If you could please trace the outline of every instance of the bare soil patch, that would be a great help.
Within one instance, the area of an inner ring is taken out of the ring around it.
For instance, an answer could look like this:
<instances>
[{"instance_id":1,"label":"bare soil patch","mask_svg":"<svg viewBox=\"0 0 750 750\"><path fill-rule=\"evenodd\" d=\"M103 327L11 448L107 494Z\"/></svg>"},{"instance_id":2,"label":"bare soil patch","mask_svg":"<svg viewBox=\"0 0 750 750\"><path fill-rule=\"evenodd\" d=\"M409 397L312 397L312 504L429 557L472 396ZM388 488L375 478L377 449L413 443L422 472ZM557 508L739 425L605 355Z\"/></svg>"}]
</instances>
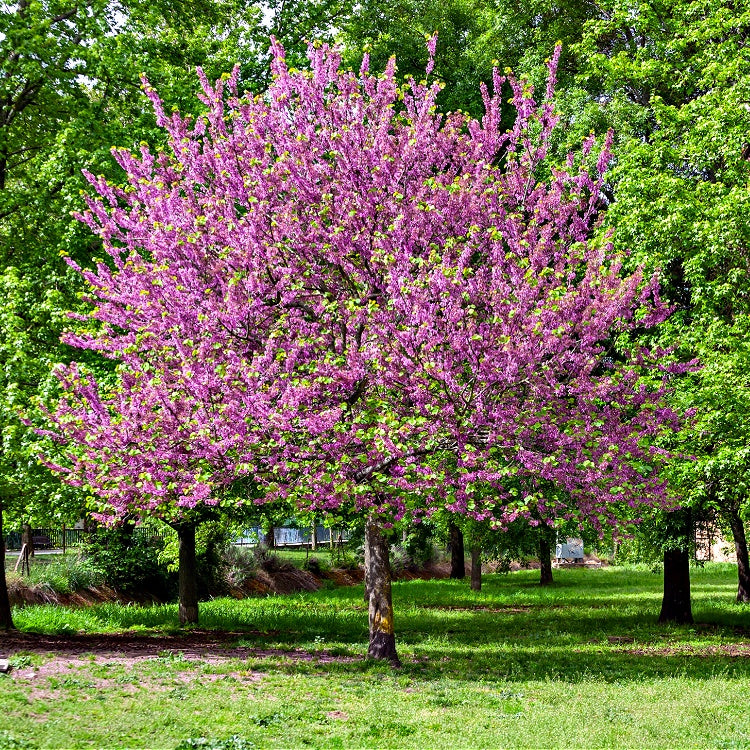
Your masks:
<instances>
[{"instance_id":1,"label":"bare soil patch","mask_svg":"<svg viewBox=\"0 0 750 750\"><path fill-rule=\"evenodd\" d=\"M338 586L351 586L359 584L364 580L364 571L360 568L336 568L315 573L298 568L283 560L279 566L268 569L260 569L240 587L234 588L226 593L235 598L272 594L284 595L307 591L317 591L328 579ZM37 604L49 604L65 606L88 606L106 602L112 602L144 604L160 603L159 599L149 594L135 595L123 593L105 585L84 589L68 594L61 594L44 585L27 585L23 579L15 578L9 584L9 596L12 607ZM426 580L448 578L450 573L450 563L438 562L419 567L411 567L400 570L393 575L395 580Z\"/></svg>"},{"instance_id":2,"label":"bare soil patch","mask_svg":"<svg viewBox=\"0 0 750 750\"><path fill-rule=\"evenodd\" d=\"M127 595L105 585L83 589L67 594L59 593L44 585L36 584L28 585L21 579L12 579L9 583L9 598L12 606L18 606L40 604L52 604L64 606L87 606L107 602L134 603L140 604L159 603L156 598L147 594L139 595Z\"/></svg>"}]
</instances>

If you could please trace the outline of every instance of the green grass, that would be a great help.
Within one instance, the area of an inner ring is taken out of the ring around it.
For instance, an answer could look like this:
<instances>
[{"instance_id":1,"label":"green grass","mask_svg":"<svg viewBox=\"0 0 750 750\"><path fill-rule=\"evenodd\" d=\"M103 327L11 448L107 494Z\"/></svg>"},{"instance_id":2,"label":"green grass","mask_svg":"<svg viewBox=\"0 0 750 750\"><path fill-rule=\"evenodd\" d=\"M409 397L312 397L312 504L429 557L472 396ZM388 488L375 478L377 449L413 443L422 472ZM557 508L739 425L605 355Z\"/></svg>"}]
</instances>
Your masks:
<instances>
[{"instance_id":1,"label":"green grass","mask_svg":"<svg viewBox=\"0 0 750 750\"><path fill-rule=\"evenodd\" d=\"M68 594L78 590L103 584L104 580L103 574L95 569L86 558L75 553L63 555L36 555L31 562L29 575L23 577L20 572L13 571L17 558L6 558L6 578L10 584L16 581L22 582L29 587L42 587L59 594Z\"/></svg>"},{"instance_id":2,"label":"green grass","mask_svg":"<svg viewBox=\"0 0 750 750\"><path fill-rule=\"evenodd\" d=\"M91 747L222 748L273 747L683 747L750 748L750 606L733 604L737 570L731 565L711 565L693 571L695 627L657 626L662 576L641 569L557 570L555 586L540 589L536 571L486 577L483 592L471 592L466 581L416 581L394 583L399 651L405 666L398 671L358 658L366 648L367 620L360 587L324 590L311 594L241 600L219 599L201 604L201 628L237 631L235 646L288 650L290 654L206 662L168 654L131 663L102 656L71 660L69 665L38 654L15 654L27 670L0 679L0 749L7 747ZM38 606L15 610L16 623L24 630L44 633L142 631L158 634L178 631L176 606L141 607L106 604L83 609ZM353 659L294 660L293 648ZM22 678L32 664L38 677ZM746 655L730 655L730 646Z\"/></svg>"}]
</instances>

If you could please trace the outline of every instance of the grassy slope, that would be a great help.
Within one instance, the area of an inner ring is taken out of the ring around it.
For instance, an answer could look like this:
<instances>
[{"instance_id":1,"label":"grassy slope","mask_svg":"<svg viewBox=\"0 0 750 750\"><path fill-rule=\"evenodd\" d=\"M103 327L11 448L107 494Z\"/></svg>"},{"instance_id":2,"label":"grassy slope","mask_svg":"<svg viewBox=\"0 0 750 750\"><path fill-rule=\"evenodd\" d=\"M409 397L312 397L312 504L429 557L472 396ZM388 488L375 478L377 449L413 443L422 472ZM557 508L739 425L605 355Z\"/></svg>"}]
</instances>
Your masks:
<instances>
[{"instance_id":1,"label":"grassy slope","mask_svg":"<svg viewBox=\"0 0 750 750\"><path fill-rule=\"evenodd\" d=\"M13 737L45 747L174 747L183 739L199 737L226 739L235 734L261 747L684 747L750 748L750 643L748 637L750 607L732 604L737 572L732 566L713 565L693 572L695 628L657 627L661 577L650 572L621 569L556 571L556 585L540 590L535 570L486 578L483 592L470 592L467 583L454 581L406 582L394 584L400 654L406 666L398 672L365 661L297 662L283 657L203 663L168 655L131 664L102 659L74 663L68 672L34 680L0 676L0 749ZM202 604L202 627L255 631L239 638L240 645L273 648L301 648L357 657L365 648L367 626L361 586L290 597L215 601ZM32 606L14 613L22 629L46 632L141 630L175 631L176 606L126 607L109 604L81 610ZM721 651L729 645L745 649L745 656L731 656ZM30 655L31 662L43 664L45 657Z\"/></svg>"}]
</instances>

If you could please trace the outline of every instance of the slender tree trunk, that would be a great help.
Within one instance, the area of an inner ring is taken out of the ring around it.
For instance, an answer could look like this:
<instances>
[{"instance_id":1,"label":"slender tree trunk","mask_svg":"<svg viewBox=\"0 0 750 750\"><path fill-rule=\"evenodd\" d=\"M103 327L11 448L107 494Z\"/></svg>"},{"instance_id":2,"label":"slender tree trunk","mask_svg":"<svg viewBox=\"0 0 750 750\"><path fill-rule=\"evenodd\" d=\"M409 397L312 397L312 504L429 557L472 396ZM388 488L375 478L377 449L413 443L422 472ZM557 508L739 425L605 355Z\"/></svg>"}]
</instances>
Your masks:
<instances>
[{"instance_id":1,"label":"slender tree trunk","mask_svg":"<svg viewBox=\"0 0 750 750\"><path fill-rule=\"evenodd\" d=\"M673 622L679 624L688 624L693 622L691 606L690 587L689 550L686 546L681 548L665 549L664 554L664 593L662 607L659 617L659 623Z\"/></svg>"},{"instance_id":2,"label":"slender tree trunk","mask_svg":"<svg viewBox=\"0 0 750 750\"><path fill-rule=\"evenodd\" d=\"M317 526L316 521L317 520L313 519L312 528L311 543L311 547L312 551L317 551L318 547L317 538Z\"/></svg>"},{"instance_id":3,"label":"slender tree trunk","mask_svg":"<svg viewBox=\"0 0 750 750\"><path fill-rule=\"evenodd\" d=\"M34 550L32 528L30 524L26 523L27 524L23 524L22 531L22 546L26 544L27 555L34 558Z\"/></svg>"},{"instance_id":4,"label":"slender tree trunk","mask_svg":"<svg viewBox=\"0 0 750 750\"><path fill-rule=\"evenodd\" d=\"M5 571L5 540L3 528L3 514L2 499L0 496L0 596L0 628L9 630L14 628Z\"/></svg>"},{"instance_id":5,"label":"slender tree trunk","mask_svg":"<svg viewBox=\"0 0 750 750\"><path fill-rule=\"evenodd\" d=\"M471 548L471 581L470 585L472 590L477 591L481 591L482 581L481 556L481 546L478 544L473 544Z\"/></svg>"},{"instance_id":6,"label":"slender tree trunk","mask_svg":"<svg viewBox=\"0 0 750 750\"><path fill-rule=\"evenodd\" d=\"M192 523L176 524L179 543L179 618L181 624L198 624L198 604L196 554L196 525Z\"/></svg>"},{"instance_id":7,"label":"slender tree trunk","mask_svg":"<svg viewBox=\"0 0 750 750\"><path fill-rule=\"evenodd\" d=\"M748 552L748 545L744 525L737 509L733 508L727 513L734 541L738 567L738 583L737 602L750 602L750 558Z\"/></svg>"},{"instance_id":8,"label":"slender tree trunk","mask_svg":"<svg viewBox=\"0 0 750 750\"><path fill-rule=\"evenodd\" d=\"M542 532L539 537L539 551L540 573L540 586L552 585L553 581L553 576L551 560L552 551L550 542L546 533Z\"/></svg>"},{"instance_id":9,"label":"slender tree trunk","mask_svg":"<svg viewBox=\"0 0 750 750\"><path fill-rule=\"evenodd\" d=\"M452 522L449 525L449 539L451 555L451 569L450 578L455 579L462 579L466 577L465 562L465 555L463 534L456 524Z\"/></svg>"},{"instance_id":10,"label":"slender tree trunk","mask_svg":"<svg viewBox=\"0 0 750 750\"><path fill-rule=\"evenodd\" d=\"M401 666L396 650L394 623L394 615L392 599L388 541L378 523L371 518L366 521L365 536L365 563L366 591L368 591L369 639L368 657L388 661L395 667Z\"/></svg>"},{"instance_id":11,"label":"slender tree trunk","mask_svg":"<svg viewBox=\"0 0 750 750\"><path fill-rule=\"evenodd\" d=\"M275 530L273 525L270 525L267 533L265 537L265 544L268 549L275 549Z\"/></svg>"}]
</instances>

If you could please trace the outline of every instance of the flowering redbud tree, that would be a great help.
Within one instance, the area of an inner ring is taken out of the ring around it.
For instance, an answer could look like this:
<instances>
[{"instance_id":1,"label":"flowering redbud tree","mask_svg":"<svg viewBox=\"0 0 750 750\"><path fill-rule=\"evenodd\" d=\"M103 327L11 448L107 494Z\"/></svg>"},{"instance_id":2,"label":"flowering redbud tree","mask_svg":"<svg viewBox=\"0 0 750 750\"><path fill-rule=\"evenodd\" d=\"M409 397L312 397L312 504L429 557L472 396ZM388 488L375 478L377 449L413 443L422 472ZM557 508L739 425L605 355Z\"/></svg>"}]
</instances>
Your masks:
<instances>
[{"instance_id":1,"label":"flowering redbud tree","mask_svg":"<svg viewBox=\"0 0 750 750\"><path fill-rule=\"evenodd\" d=\"M547 148L556 119L551 99L557 55L552 59L546 99L538 106L527 83L494 75L493 91L483 90L486 112L480 120L436 112L437 83L397 82L394 60L382 74L342 72L336 51L310 47L310 70L288 70L281 49L274 46L273 83L263 97L240 97L234 77L202 85L206 115L194 121L165 111L155 91L145 86L169 139L168 152L115 153L128 178L123 189L90 177L98 193L84 219L101 238L110 260L85 273L95 303L93 332L69 340L124 362L125 371L151 368L155 400L189 404L173 418L159 419L159 438L185 449L184 413L205 469L179 484L180 503L207 502L212 484L248 474L266 487L266 499L288 498L313 511L355 510L365 515L371 656L397 663L386 529L404 517L417 522L441 507L501 526L523 516L535 523L581 517L603 525L641 504L666 501L652 438L677 418L663 404L662 374L650 354L613 352L611 343L634 327L654 325L666 315L655 282L625 273L610 247L592 245L587 238L600 209L599 192L608 147L596 159L591 138L563 169L548 165ZM107 497L114 509L118 492L150 512L175 499L124 469L120 486ZM511 90L516 123L510 132L501 131L501 92ZM124 403L108 404L111 423L130 418ZM91 452L86 462L111 460Z\"/></svg>"}]
</instances>

